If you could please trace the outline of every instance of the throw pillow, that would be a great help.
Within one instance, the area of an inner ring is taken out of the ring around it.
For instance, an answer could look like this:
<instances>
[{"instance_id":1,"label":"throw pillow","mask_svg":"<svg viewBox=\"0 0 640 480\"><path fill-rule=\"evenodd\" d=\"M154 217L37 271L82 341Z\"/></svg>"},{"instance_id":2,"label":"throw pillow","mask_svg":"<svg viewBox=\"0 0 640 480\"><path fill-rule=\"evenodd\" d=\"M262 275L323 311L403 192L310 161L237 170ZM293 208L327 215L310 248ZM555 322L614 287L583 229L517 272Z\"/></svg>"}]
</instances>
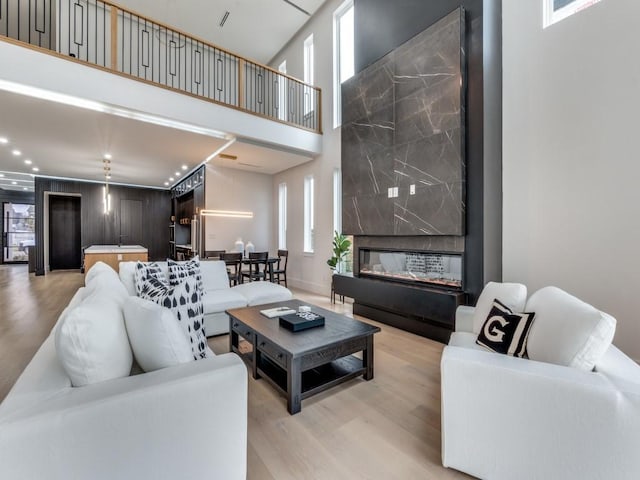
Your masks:
<instances>
[{"instance_id":1,"label":"throw pillow","mask_svg":"<svg viewBox=\"0 0 640 480\"><path fill-rule=\"evenodd\" d=\"M526 358L527 354L527 340L534 316L534 312L526 313L515 313L495 298L492 307L477 338L476 343L494 352L522 358Z\"/></svg>"},{"instance_id":2,"label":"throw pillow","mask_svg":"<svg viewBox=\"0 0 640 480\"><path fill-rule=\"evenodd\" d=\"M85 285L89 285L93 279L99 275L104 273L108 274L117 273L112 267L102 261L98 261L93 265L85 275Z\"/></svg>"},{"instance_id":3,"label":"throw pillow","mask_svg":"<svg viewBox=\"0 0 640 480\"><path fill-rule=\"evenodd\" d=\"M173 286L168 285L155 278L150 277L140 292L140 297L154 302L171 310L175 316L190 343L193 355L196 360L207 357L207 344L203 321L203 311L202 296L197 284L195 277L187 277L180 284Z\"/></svg>"},{"instance_id":4,"label":"throw pillow","mask_svg":"<svg viewBox=\"0 0 640 480\"><path fill-rule=\"evenodd\" d=\"M178 285L185 278L192 276L196 279L198 289L202 292L203 290L203 283L199 257L196 256L190 260L182 262L176 262L167 258L167 262L169 274L169 284L172 286Z\"/></svg>"},{"instance_id":5,"label":"throw pillow","mask_svg":"<svg viewBox=\"0 0 640 480\"><path fill-rule=\"evenodd\" d=\"M527 294L526 286L516 283L507 283L489 282L484 288L476 304L473 316L473 333L479 334L483 325L493 306L494 299L498 299L502 304L514 311L520 312L524 310Z\"/></svg>"},{"instance_id":6,"label":"throw pillow","mask_svg":"<svg viewBox=\"0 0 640 480\"><path fill-rule=\"evenodd\" d=\"M133 358L120 306L113 299L91 296L66 312L55 332L55 341L57 357L71 381L72 385L76 387L128 376L130 372Z\"/></svg>"},{"instance_id":7,"label":"throw pillow","mask_svg":"<svg viewBox=\"0 0 640 480\"><path fill-rule=\"evenodd\" d=\"M144 371L148 372L187 362L193 361L193 355L191 347L172 311L148 300L137 297L128 297L123 308L126 327L130 343L136 360Z\"/></svg>"},{"instance_id":8,"label":"throw pillow","mask_svg":"<svg viewBox=\"0 0 640 480\"><path fill-rule=\"evenodd\" d=\"M544 362L573 367L588 371L592 370L604 355L612 343L616 327L616 319L562 290L556 287L545 287L534 293L527 302L527 309L534 309L537 314L535 324L531 330L528 343L528 352L531 359Z\"/></svg>"},{"instance_id":9,"label":"throw pillow","mask_svg":"<svg viewBox=\"0 0 640 480\"><path fill-rule=\"evenodd\" d=\"M152 278L156 279L161 282L166 284L167 280L162 268L158 263L154 262L147 263L137 262L135 269L135 283L137 296L140 296L143 289L148 280Z\"/></svg>"}]
</instances>

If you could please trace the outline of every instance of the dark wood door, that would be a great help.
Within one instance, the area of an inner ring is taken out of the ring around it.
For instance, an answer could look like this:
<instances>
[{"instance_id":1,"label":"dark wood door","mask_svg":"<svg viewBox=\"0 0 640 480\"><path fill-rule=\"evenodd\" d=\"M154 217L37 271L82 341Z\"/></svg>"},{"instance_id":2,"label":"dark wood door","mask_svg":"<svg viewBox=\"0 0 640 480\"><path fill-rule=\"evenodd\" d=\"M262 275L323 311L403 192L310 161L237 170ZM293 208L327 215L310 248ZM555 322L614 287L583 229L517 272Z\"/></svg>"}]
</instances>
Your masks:
<instances>
[{"instance_id":1,"label":"dark wood door","mask_svg":"<svg viewBox=\"0 0 640 480\"><path fill-rule=\"evenodd\" d=\"M49 264L51 270L64 269L80 269L81 265L81 197L65 196L57 196L51 195L49 199Z\"/></svg>"},{"instance_id":2,"label":"dark wood door","mask_svg":"<svg viewBox=\"0 0 640 480\"><path fill-rule=\"evenodd\" d=\"M134 200L122 199L120 203L120 229L119 242L123 245L143 245L143 214L142 201L138 200Z\"/></svg>"}]
</instances>

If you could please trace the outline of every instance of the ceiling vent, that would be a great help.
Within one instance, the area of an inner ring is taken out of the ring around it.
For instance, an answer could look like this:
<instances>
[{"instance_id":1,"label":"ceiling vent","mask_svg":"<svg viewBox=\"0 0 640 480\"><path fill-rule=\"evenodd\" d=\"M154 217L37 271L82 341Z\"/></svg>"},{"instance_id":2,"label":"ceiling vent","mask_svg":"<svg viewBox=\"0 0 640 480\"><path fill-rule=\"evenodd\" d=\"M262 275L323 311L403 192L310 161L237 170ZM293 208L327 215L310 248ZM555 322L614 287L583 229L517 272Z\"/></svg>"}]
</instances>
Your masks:
<instances>
[{"instance_id":1,"label":"ceiling vent","mask_svg":"<svg viewBox=\"0 0 640 480\"><path fill-rule=\"evenodd\" d=\"M226 11L223 16L219 24L220 27L223 27L225 24L230 14L230 12L228 11Z\"/></svg>"}]
</instances>

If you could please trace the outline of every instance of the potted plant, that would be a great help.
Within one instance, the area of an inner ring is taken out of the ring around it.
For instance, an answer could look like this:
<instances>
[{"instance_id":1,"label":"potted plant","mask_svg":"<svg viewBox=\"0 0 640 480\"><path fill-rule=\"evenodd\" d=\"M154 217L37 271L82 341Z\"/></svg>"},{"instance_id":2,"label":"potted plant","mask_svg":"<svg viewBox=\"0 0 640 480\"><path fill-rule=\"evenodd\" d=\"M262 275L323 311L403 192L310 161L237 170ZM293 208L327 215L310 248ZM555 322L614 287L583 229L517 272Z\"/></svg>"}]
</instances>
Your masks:
<instances>
[{"instance_id":1,"label":"potted plant","mask_svg":"<svg viewBox=\"0 0 640 480\"><path fill-rule=\"evenodd\" d=\"M327 260L327 263L331 269L336 273L341 273L341 266L345 256L347 255L351 247L351 241L345 236L335 231L334 234L332 246L332 250L333 256Z\"/></svg>"}]
</instances>

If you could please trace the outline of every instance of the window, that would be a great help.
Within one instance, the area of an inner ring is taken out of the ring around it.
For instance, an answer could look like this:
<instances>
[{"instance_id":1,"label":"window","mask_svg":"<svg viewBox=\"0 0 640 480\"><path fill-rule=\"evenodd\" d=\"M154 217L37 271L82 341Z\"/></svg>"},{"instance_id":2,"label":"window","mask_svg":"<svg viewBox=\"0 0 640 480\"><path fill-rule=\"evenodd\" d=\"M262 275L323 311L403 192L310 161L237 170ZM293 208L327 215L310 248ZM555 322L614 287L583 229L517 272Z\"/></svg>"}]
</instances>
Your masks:
<instances>
[{"instance_id":1,"label":"window","mask_svg":"<svg viewBox=\"0 0 640 480\"><path fill-rule=\"evenodd\" d=\"M314 253L314 177L311 175L305 177L304 182L304 253Z\"/></svg>"},{"instance_id":2,"label":"window","mask_svg":"<svg viewBox=\"0 0 640 480\"><path fill-rule=\"evenodd\" d=\"M333 13L334 53L334 83L333 94L334 128L340 126L341 122L341 83L353 76L354 72L354 9L353 0L347 0Z\"/></svg>"},{"instance_id":3,"label":"window","mask_svg":"<svg viewBox=\"0 0 640 480\"><path fill-rule=\"evenodd\" d=\"M333 231L341 233L342 229L341 222L342 197L341 172L339 168L336 168L333 173Z\"/></svg>"},{"instance_id":4,"label":"window","mask_svg":"<svg viewBox=\"0 0 640 480\"><path fill-rule=\"evenodd\" d=\"M313 33L304 42L304 82L309 85L314 85L314 46ZM304 114L306 115L314 110L314 101L313 89L306 86L304 88Z\"/></svg>"},{"instance_id":5,"label":"window","mask_svg":"<svg viewBox=\"0 0 640 480\"><path fill-rule=\"evenodd\" d=\"M545 28L595 4L601 0L543 0L544 16L543 14L544 28Z\"/></svg>"},{"instance_id":6,"label":"window","mask_svg":"<svg viewBox=\"0 0 640 480\"><path fill-rule=\"evenodd\" d=\"M286 183L279 183L278 204L278 249L286 249L287 212L287 187Z\"/></svg>"},{"instance_id":7,"label":"window","mask_svg":"<svg viewBox=\"0 0 640 480\"><path fill-rule=\"evenodd\" d=\"M287 119L287 81L286 77L282 76L278 76L278 119L286 121ZM285 60L278 66L278 71L284 74L288 73L287 72L287 65Z\"/></svg>"}]
</instances>

